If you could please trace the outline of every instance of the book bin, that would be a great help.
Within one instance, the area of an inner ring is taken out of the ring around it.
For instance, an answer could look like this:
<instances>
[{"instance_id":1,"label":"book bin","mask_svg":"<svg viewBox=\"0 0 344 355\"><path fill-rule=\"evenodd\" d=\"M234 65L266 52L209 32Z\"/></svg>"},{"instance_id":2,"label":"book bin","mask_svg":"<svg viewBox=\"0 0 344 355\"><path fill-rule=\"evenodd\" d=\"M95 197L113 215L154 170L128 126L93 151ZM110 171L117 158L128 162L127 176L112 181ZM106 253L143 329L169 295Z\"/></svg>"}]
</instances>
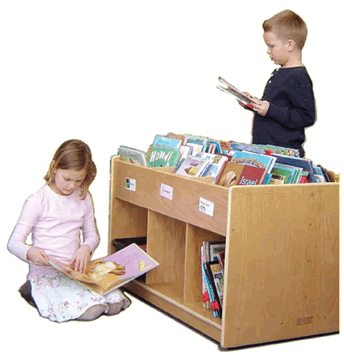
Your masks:
<instances>
[{"instance_id":1,"label":"book bin","mask_svg":"<svg viewBox=\"0 0 344 355\"><path fill-rule=\"evenodd\" d=\"M339 332L339 183L281 185L239 186L227 188L207 183L200 179L185 178L171 173L169 169L149 168L124 162L113 156L111 163L109 253L116 251L112 241L127 238L147 238L147 253L160 263L159 267L149 272L144 280L136 280L124 286L127 290L217 341L224 349ZM226 242L224 298L222 319L215 318L210 310L203 308L201 283L200 250L203 241L219 240Z\"/></svg>"}]
</instances>

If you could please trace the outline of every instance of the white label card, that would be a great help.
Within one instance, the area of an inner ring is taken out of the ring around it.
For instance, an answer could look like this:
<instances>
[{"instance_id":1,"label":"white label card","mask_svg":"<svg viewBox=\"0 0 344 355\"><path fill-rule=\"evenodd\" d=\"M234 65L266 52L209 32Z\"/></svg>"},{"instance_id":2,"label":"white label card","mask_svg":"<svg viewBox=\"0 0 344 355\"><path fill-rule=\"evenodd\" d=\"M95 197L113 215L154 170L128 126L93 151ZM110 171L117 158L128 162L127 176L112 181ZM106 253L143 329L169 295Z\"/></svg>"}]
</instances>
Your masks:
<instances>
[{"instance_id":1,"label":"white label card","mask_svg":"<svg viewBox=\"0 0 344 355\"><path fill-rule=\"evenodd\" d=\"M214 203L207 200L203 198L200 198L199 205L199 211L204 213L212 217L213 217L214 211Z\"/></svg>"},{"instance_id":2,"label":"white label card","mask_svg":"<svg viewBox=\"0 0 344 355\"><path fill-rule=\"evenodd\" d=\"M125 180L125 188L128 190L132 191L136 191L136 181L137 180L133 179L126 177Z\"/></svg>"},{"instance_id":3,"label":"white label card","mask_svg":"<svg viewBox=\"0 0 344 355\"><path fill-rule=\"evenodd\" d=\"M173 187L166 185L162 183L161 182L160 193L161 196L170 200L172 200L173 196Z\"/></svg>"}]
</instances>

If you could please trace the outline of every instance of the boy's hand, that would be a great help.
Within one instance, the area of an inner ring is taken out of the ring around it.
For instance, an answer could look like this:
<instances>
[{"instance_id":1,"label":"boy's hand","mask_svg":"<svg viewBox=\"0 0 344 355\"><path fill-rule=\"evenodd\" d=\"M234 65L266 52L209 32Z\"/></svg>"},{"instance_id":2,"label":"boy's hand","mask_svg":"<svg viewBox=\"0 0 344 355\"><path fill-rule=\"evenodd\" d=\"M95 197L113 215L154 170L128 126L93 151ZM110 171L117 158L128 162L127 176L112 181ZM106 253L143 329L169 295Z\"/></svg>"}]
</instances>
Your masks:
<instances>
[{"instance_id":1,"label":"boy's hand","mask_svg":"<svg viewBox=\"0 0 344 355\"><path fill-rule=\"evenodd\" d=\"M70 265L74 270L83 273L85 272L86 266L89 261L91 256L91 252L89 246L85 244L78 249L74 255L71 260Z\"/></svg>"},{"instance_id":2,"label":"boy's hand","mask_svg":"<svg viewBox=\"0 0 344 355\"><path fill-rule=\"evenodd\" d=\"M261 116L265 116L268 110L270 105L268 101L262 101L258 99L255 98L255 99L258 103L257 104L253 102L252 101L253 110L259 114Z\"/></svg>"},{"instance_id":3,"label":"boy's hand","mask_svg":"<svg viewBox=\"0 0 344 355\"><path fill-rule=\"evenodd\" d=\"M41 266L49 266L49 258L47 254L46 254L44 250L34 247L32 247L28 250L27 255L27 260L32 262L34 265Z\"/></svg>"}]
</instances>

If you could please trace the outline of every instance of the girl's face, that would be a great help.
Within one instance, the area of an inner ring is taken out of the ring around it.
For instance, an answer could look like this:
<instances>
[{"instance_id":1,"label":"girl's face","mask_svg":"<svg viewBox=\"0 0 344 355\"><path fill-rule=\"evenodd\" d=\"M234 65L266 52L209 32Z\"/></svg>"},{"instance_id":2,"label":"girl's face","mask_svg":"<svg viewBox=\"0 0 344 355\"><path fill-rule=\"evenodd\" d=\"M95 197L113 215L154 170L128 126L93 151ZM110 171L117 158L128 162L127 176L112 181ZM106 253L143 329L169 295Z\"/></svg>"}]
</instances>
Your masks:
<instances>
[{"instance_id":1,"label":"girl's face","mask_svg":"<svg viewBox=\"0 0 344 355\"><path fill-rule=\"evenodd\" d=\"M265 32L264 35L264 40L267 46L267 53L272 61L276 64L278 65L285 66L288 61L290 57L290 50L288 41L283 41L278 38L273 32Z\"/></svg>"},{"instance_id":2,"label":"girl's face","mask_svg":"<svg viewBox=\"0 0 344 355\"><path fill-rule=\"evenodd\" d=\"M53 191L61 195L67 196L70 195L81 186L86 176L86 170L84 169L79 171L71 170L57 169L55 173L53 182L50 185Z\"/></svg>"}]
</instances>

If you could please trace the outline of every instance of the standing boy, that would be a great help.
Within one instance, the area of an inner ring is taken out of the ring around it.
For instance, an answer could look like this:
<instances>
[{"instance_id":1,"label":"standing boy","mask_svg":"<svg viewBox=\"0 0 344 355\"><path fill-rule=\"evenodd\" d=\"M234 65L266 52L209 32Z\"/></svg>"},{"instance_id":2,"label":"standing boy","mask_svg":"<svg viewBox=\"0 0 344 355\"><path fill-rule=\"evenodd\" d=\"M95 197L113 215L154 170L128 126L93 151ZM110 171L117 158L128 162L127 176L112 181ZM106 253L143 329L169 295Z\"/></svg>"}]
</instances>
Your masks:
<instances>
[{"instance_id":1,"label":"standing boy","mask_svg":"<svg viewBox=\"0 0 344 355\"><path fill-rule=\"evenodd\" d=\"M252 144L268 144L299 149L302 158L305 154L302 144L305 142L305 128L314 125L316 118L316 110L312 82L306 69L301 62L302 51L307 35L307 26L300 16L289 10L285 10L263 22L264 40L267 46L267 53L272 61L281 67L274 70L267 83L261 100L256 99L259 103L253 104L254 116L252 134Z\"/></svg>"}]
</instances>

